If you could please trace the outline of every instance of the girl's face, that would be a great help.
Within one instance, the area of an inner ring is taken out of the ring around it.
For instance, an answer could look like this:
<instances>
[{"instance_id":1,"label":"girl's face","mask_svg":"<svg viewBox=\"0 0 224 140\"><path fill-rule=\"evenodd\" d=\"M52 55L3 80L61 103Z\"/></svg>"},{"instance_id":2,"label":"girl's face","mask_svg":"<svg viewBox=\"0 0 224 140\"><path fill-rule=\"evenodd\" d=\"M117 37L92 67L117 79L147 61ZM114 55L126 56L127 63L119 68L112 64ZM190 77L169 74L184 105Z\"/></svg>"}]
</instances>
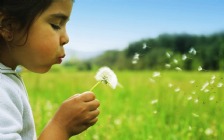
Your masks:
<instances>
[{"instance_id":1,"label":"girl's face","mask_svg":"<svg viewBox=\"0 0 224 140\"><path fill-rule=\"evenodd\" d=\"M30 28L27 39L25 44L24 43L25 37L21 41L21 35L15 33L14 40L19 44L24 44L24 45L20 46L16 46L11 48L11 53L12 59L11 63L14 63L14 65L21 65L33 72L42 73L46 72L50 69L53 64L58 64L62 62L62 58L66 56L63 47L69 40L68 36L66 32L66 24L70 16L73 4L72 0L55 0L50 6L50 7L34 20L34 22Z\"/></svg>"}]
</instances>

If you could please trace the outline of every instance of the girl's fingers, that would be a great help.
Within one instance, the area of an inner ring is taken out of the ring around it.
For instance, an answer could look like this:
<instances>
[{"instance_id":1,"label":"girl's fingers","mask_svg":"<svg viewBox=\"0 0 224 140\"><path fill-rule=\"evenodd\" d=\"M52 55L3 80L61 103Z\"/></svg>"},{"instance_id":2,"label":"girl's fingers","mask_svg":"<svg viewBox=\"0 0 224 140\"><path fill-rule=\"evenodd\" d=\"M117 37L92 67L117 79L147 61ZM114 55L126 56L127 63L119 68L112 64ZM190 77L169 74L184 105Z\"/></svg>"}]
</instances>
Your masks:
<instances>
[{"instance_id":1,"label":"girl's fingers","mask_svg":"<svg viewBox=\"0 0 224 140\"><path fill-rule=\"evenodd\" d=\"M96 98L94 94L91 92L84 92L84 93L80 95L80 97L84 102L88 102L94 100Z\"/></svg>"},{"instance_id":2,"label":"girl's fingers","mask_svg":"<svg viewBox=\"0 0 224 140\"><path fill-rule=\"evenodd\" d=\"M95 124L98 120L98 118L96 116L95 118L91 120L87 123L86 124L87 126L91 126Z\"/></svg>"},{"instance_id":3,"label":"girl's fingers","mask_svg":"<svg viewBox=\"0 0 224 140\"><path fill-rule=\"evenodd\" d=\"M95 100L91 101L87 103L89 107L89 111L93 111L97 109L100 105L100 102L98 100Z\"/></svg>"}]
</instances>

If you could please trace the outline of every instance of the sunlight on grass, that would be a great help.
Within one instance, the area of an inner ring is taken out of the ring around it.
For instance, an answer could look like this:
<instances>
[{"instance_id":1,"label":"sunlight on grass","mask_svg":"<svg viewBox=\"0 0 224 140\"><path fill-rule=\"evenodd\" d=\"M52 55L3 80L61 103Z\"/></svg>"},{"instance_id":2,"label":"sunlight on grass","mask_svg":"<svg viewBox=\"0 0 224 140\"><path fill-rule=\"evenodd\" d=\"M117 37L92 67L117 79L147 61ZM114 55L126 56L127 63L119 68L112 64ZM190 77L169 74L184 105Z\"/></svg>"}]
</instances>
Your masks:
<instances>
[{"instance_id":1,"label":"sunlight on grass","mask_svg":"<svg viewBox=\"0 0 224 140\"><path fill-rule=\"evenodd\" d=\"M89 129L85 132L75 137L75 140L126 140L163 140L184 139L188 140L193 139L220 139L224 137L223 117L223 86L221 86L223 79L223 74L218 72L179 72L173 71L156 73L152 71L137 71L133 72L129 71L118 72L116 73L120 83L122 84L123 88L111 89L103 85L99 85L100 88L93 89L101 103L100 109L101 113L97 124ZM37 131L38 135L50 118L51 118L61 102L76 93L80 93L89 89L95 82L94 76L95 72L77 72L63 70L49 73L44 75L38 75L30 73L22 73L28 90L30 99L34 114ZM201 90L207 81L209 84ZM153 79L153 82L148 79ZM204 92L206 88L208 91ZM214 80L214 74L216 78Z\"/></svg>"}]
</instances>

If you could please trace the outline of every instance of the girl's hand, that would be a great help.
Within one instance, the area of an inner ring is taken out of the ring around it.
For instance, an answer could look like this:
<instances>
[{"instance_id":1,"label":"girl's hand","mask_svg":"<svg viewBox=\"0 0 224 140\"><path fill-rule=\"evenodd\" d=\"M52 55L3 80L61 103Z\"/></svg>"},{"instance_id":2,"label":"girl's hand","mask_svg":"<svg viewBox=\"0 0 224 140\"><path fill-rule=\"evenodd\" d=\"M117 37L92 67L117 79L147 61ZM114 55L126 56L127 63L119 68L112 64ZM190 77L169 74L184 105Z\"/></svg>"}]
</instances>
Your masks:
<instances>
[{"instance_id":1,"label":"girl's hand","mask_svg":"<svg viewBox=\"0 0 224 140\"><path fill-rule=\"evenodd\" d=\"M49 139L53 137L48 137L51 133L56 136L55 139L56 140L58 139L63 140L69 139L71 136L76 135L82 132L87 129L91 126L95 124L97 121L97 116L99 115L99 111L98 108L100 104L98 100L96 99L94 94L91 92L85 92L81 94L77 94L71 97L65 101L63 103L53 118L49 123L40 137L39 140L44 138L45 137Z\"/></svg>"}]
</instances>

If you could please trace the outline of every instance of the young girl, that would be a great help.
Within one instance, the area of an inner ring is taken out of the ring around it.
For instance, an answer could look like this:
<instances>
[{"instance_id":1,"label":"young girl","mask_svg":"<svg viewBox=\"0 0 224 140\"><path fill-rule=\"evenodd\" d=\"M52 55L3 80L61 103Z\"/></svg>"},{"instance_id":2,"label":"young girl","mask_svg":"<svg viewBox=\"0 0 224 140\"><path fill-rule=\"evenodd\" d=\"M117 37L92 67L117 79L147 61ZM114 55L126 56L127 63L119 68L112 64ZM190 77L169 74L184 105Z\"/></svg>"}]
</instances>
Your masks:
<instances>
[{"instance_id":1,"label":"young girl","mask_svg":"<svg viewBox=\"0 0 224 140\"><path fill-rule=\"evenodd\" d=\"M69 19L72 8L73 2L72 0L0 0L0 140L32 140L36 139L34 123L31 109L28 101L26 89L20 76L15 72L15 68L19 65L21 65L33 72L40 73L44 73L48 71L53 64L58 64L62 62L62 58L65 57L64 49L64 45L68 43L69 39L66 32L66 24ZM38 140L68 140L71 136L79 134L97 122L97 117L99 114L99 103L92 92L85 92L81 94L76 94L63 102L53 118L49 122L41 134Z\"/></svg>"}]
</instances>

